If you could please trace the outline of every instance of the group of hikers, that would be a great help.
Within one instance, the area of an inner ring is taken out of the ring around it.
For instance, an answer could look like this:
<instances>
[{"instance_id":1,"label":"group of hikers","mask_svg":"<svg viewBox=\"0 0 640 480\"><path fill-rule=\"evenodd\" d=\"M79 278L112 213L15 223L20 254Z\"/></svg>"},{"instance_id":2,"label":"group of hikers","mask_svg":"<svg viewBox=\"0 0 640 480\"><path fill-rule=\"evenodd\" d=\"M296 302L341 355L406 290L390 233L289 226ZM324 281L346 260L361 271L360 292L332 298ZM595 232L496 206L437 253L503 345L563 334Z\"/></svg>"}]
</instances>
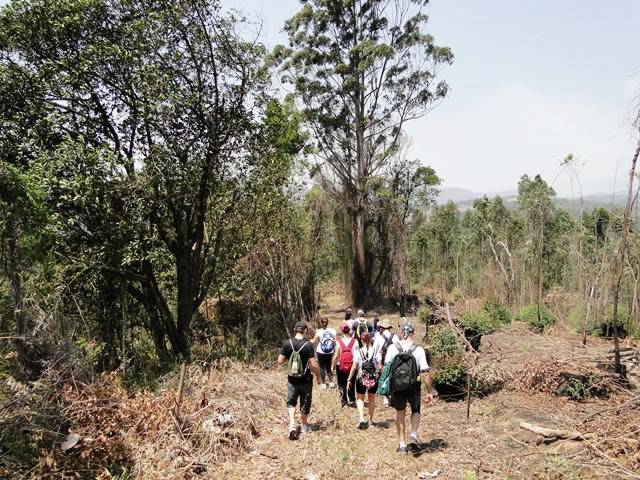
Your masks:
<instances>
[{"instance_id":1,"label":"group of hikers","mask_svg":"<svg viewBox=\"0 0 640 480\"><path fill-rule=\"evenodd\" d=\"M396 414L395 422L398 439L398 452L419 451L418 430L420 419L422 383L427 391L425 399L427 405L433 402L432 381L424 348L414 343L415 326L405 319L400 328L400 335L393 333L393 327L388 319L368 321L363 310L358 310L356 318L352 318L352 309L347 309L338 330L329 327L327 317L320 318L320 326L311 340L307 336L308 328L306 322L296 322L294 329L294 336L284 341L278 359L278 365L287 365L288 381L287 405L289 417L289 440L295 440L310 430L308 420L312 402L313 378L315 377L320 389L335 388L334 371L342 407L355 405L358 413L357 428L363 430L375 425L376 395L383 397L383 406L395 408ZM409 436L406 435L406 409L408 403L411 410ZM299 403L300 412L300 426L296 421L296 409ZM365 396L368 401L368 417L365 417Z\"/></svg>"}]
</instances>

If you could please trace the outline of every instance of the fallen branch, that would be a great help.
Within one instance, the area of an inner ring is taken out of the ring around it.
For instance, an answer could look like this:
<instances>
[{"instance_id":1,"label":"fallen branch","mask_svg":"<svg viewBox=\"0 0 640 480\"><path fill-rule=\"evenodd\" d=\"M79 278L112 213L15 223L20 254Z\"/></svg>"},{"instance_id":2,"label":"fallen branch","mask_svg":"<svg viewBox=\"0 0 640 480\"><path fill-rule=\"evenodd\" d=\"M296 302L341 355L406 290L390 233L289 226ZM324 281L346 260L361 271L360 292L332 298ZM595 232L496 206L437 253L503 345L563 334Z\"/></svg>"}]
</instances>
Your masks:
<instances>
[{"instance_id":1,"label":"fallen branch","mask_svg":"<svg viewBox=\"0 0 640 480\"><path fill-rule=\"evenodd\" d=\"M521 422L519 427L548 438L575 440L584 440L593 438L593 434L585 434L575 431L548 428L542 427L525 422Z\"/></svg>"},{"instance_id":2,"label":"fallen branch","mask_svg":"<svg viewBox=\"0 0 640 480\"><path fill-rule=\"evenodd\" d=\"M637 396L622 404L611 407L606 408L595 412L583 418L582 423L585 423L600 414L612 411L617 411L633 405L640 404L640 396Z\"/></svg>"}]
</instances>

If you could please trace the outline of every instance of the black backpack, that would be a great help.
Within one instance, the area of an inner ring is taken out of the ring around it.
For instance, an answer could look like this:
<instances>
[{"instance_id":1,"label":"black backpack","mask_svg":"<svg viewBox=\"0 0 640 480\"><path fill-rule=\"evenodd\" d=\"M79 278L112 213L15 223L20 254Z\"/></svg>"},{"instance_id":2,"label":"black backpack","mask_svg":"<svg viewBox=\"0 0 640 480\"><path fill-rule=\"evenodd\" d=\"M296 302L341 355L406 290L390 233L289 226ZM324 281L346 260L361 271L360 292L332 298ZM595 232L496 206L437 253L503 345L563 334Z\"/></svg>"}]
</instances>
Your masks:
<instances>
[{"instance_id":1,"label":"black backpack","mask_svg":"<svg viewBox=\"0 0 640 480\"><path fill-rule=\"evenodd\" d=\"M359 352L363 361L361 368L361 382L367 389L372 388L375 384L379 375L378 369L375 363L373 354L370 354L370 357L366 356L362 354L363 349L359 349Z\"/></svg>"},{"instance_id":2,"label":"black backpack","mask_svg":"<svg viewBox=\"0 0 640 480\"><path fill-rule=\"evenodd\" d=\"M394 335L390 334L388 338L386 338L381 349L381 355L383 365L385 363L386 355L388 348L393 342Z\"/></svg>"},{"instance_id":3,"label":"black backpack","mask_svg":"<svg viewBox=\"0 0 640 480\"><path fill-rule=\"evenodd\" d=\"M398 350L398 354L393 358L390 375L391 375L390 387L392 392L406 392L413 391L417 385L418 379L417 363L412 353L417 347L415 344L410 347L408 351L404 351L399 342L395 342L394 344Z\"/></svg>"}]
</instances>

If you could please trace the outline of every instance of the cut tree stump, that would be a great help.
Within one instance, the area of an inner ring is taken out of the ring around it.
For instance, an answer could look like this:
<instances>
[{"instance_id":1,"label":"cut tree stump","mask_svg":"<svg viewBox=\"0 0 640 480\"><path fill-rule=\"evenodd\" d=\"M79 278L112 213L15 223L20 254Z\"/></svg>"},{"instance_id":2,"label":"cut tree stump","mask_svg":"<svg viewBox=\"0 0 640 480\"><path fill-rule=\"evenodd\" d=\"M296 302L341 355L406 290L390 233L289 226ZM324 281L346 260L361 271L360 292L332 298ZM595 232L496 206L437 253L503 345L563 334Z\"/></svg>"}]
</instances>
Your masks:
<instances>
[{"instance_id":1,"label":"cut tree stump","mask_svg":"<svg viewBox=\"0 0 640 480\"><path fill-rule=\"evenodd\" d=\"M533 432L553 441L560 439L577 440L585 440L593 438L593 434L585 434L575 431L547 428L536 425L526 422L520 422L520 428Z\"/></svg>"}]
</instances>

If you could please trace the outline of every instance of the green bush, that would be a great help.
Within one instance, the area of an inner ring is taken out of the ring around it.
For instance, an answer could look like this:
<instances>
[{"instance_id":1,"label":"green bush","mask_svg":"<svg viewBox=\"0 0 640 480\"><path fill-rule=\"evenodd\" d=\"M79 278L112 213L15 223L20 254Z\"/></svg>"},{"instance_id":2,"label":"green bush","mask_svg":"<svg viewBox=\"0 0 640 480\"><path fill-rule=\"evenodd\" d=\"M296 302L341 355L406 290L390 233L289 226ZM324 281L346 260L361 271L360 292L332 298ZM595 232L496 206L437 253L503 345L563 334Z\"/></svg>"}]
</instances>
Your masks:
<instances>
[{"instance_id":1,"label":"green bush","mask_svg":"<svg viewBox=\"0 0 640 480\"><path fill-rule=\"evenodd\" d=\"M586 308L583 303L579 303L568 313L568 322L573 331L578 333L582 333L584 327L583 323L586 315ZM594 320L593 311L591 317L586 326L587 335L598 336L601 334L601 327Z\"/></svg>"},{"instance_id":2,"label":"green bush","mask_svg":"<svg viewBox=\"0 0 640 480\"><path fill-rule=\"evenodd\" d=\"M502 305L492 300L487 300L484 305L483 309L498 325L510 323L512 318L511 312L506 308Z\"/></svg>"},{"instance_id":3,"label":"green bush","mask_svg":"<svg viewBox=\"0 0 640 480\"><path fill-rule=\"evenodd\" d=\"M447 327L433 328L429 334L431 345L430 353L434 357L445 357L449 355L452 355L457 352L461 352L463 348L462 344L458 336Z\"/></svg>"},{"instance_id":4,"label":"green bush","mask_svg":"<svg viewBox=\"0 0 640 480\"><path fill-rule=\"evenodd\" d=\"M619 303L618 306L617 316L618 318L617 324L620 326L625 326L629 324L629 310L627 306ZM613 324L613 305L608 305L606 312L606 321Z\"/></svg>"},{"instance_id":5,"label":"green bush","mask_svg":"<svg viewBox=\"0 0 640 480\"><path fill-rule=\"evenodd\" d=\"M464 368L460 363L452 362L446 362L439 365L434 368L433 379L434 384L439 385L454 385L459 384L462 382L464 375Z\"/></svg>"},{"instance_id":6,"label":"green bush","mask_svg":"<svg viewBox=\"0 0 640 480\"><path fill-rule=\"evenodd\" d=\"M518 320L526 322L532 327L542 329L555 324L555 319L551 313L542 305L540 305L540 320L538 320L538 305L534 303L522 307L518 314L517 319Z\"/></svg>"},{"instance_id":7,"label":"green bush","mask_svg":"<svg viewBox=\"0 0 640 480\"><path fill-rule=\"evenodd\" d=\"M499 325L486 311L482 310L478 311L467 311L462 313L459 320L462 325L465 329L471 329L481 334L486 335L494 332Z\"/></svg>"},{"instance_id":8,"label":"green bush","mask_svg":"<svg viewBox=\"0 0 640 480\"><path fill-rule=\"evenodd\" d=\"M422 306L417 310L416 315L418 319L422 322L426 324L429 323L432 313L432 312L430 308L426 306Z\"/></svg>"}]
</instances>

